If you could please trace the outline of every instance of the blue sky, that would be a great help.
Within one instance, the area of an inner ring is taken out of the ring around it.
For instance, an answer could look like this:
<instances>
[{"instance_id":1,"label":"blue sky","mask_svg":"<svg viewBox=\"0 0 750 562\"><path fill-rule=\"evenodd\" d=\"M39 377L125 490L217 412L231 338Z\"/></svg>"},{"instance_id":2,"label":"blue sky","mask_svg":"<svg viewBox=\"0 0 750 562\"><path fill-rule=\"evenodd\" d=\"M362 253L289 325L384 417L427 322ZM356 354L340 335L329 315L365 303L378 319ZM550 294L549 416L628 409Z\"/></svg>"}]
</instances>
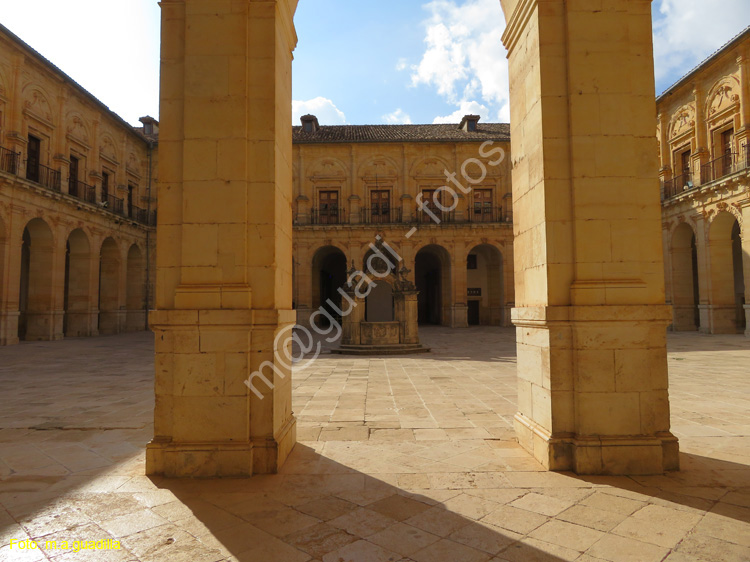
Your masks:
<instances>
[{"instance_id":1,"label":"blue sky","mask_svg":"<svg viewBox=\"0 0 750 562\"><path fill-rule=\"evenodd\" d=\"M301 0L295 20L299 38L294 65L293 114L315 113L323 124L405 123L457 122L465 113L479 113L485 121L508 120L507 63L500 39L504 26L499 0ZM132 124L145 114L158 115L159 8L155 0L132 0L117 2L110 0L37 0L5 3L0 18L2 22ZM750 23L750 0L654 0L654 21L656 94L662 91Z\"/></svg>"}]
</instances>

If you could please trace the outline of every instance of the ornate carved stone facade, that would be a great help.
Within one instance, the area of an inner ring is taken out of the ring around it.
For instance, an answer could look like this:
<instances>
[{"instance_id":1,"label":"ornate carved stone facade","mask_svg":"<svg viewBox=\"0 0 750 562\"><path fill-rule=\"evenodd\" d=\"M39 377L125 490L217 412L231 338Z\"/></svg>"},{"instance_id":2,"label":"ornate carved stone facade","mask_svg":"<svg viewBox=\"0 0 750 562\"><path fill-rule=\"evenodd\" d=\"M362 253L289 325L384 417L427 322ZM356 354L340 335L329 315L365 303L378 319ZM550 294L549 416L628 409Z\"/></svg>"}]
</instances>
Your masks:
<instances>
[{"instance_id":1,"label":"ornate carved stone facade","mask_svg":"<svg viewBox=\"0 0 750 562\"><path fill-rule=\"evenodd\" d=\"M750 141L750 29L748 29L674 85L657 100L658 117L657 128L661 169L667 301L674 307L673 329L678 330L697 330L709 333L733 333L745 331L749 336L750 302Z\"/></svg>"},{"instance_id":2,"label":"ornate carved stone facade","mask_svg":"<svg viewBox=\"0 0 750 562\"><path fill-rule=\"evenodd\" d=\"M153 149L158 122L145 117L143 131L152 135L151 139L119 118L80 86L5 28L0 25L0 345L17 343L21 339L47 340L146 329L147 302L153 293L148 264L154 257L153 237L156 206L152 191L155 156Z\"/></svg>"},{"instance_id":3,"label":"ornate carved stone facade","mask_svg":"<svg viewBox=\"0 0 750 562\"><path fill-rule=\"evenodd\" d=\"M471 324L510 325L510 311L514 302L509 139L507 124L482 124L477 116L467 116L461 124L321 127L313 116L306 116L301 127L294 128L294 292L299 324L306 325L314 311L340 301L336 291L346 278L345 273L352 261L359 266L380 235L395 251L410 271L409 278L419 292L419 322L459 327Z\"/></svg>"}]
</instances>

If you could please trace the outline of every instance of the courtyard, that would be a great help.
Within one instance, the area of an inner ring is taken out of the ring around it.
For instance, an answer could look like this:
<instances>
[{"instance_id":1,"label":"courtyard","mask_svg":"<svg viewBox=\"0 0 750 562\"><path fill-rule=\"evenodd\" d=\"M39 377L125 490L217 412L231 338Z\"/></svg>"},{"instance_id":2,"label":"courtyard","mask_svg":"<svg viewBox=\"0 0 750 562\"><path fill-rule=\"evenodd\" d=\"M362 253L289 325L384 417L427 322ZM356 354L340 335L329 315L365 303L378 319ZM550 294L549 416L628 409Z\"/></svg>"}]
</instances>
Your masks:
<instances>
[{"instance_id":1,"label":"courtyard","mask_svg":"<svg viewBox=\"0 0 750 562\"><path fill-rule=\"evenodd\" d=\"M422 339L433 353L409 357L368 358L324 355L294 371L293 398L299 442L280 474L221 480L173 480L144 477L145 446L153 434L153 335L145 333L25 344L0 349L0 560L188 561L360 562L609 561L747 561L750 555L750 342L741 336L669 335L669 354L672 430L680 440L681 472L645 477L586 477L544 471L514 440L513 417L517 409L514 330L487 327L458 330L437 327L422 329ZM76 551L62 548L63 541L107 541L119 540L121 549ZM40 548L19 549L19 541L35 540Z\"/></svg>"}]
</instances>

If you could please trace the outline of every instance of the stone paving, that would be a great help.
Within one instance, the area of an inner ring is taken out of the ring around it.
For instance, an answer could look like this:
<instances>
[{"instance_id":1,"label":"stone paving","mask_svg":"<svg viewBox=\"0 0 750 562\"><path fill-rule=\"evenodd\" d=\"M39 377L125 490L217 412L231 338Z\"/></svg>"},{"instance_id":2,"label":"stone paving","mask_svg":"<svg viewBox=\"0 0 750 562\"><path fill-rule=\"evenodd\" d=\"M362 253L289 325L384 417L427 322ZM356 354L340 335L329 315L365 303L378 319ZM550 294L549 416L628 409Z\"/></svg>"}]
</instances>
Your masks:
<instances>
[{"instance_id":1,"label":"stone paving","mask_svg":"<svg viewBox=\"0 0 750 562\"><path fill-rule=\"evenodd\" d=\"M203 481L151 479L144 476L144 447L152 433L152 340L148 333L0 347L0 560L216 562L220 561L329 562L672 561L750 561L750 342L740 336L670 335L670 360L673 430L681 438L682 472L650 477L586 477L546 472L513 441L512 417L516 409L513 330L472 328L468 330L423 329L423 340L435 350L425 357L357 358L323 355L295 373L294 392L300 441L281 474L242 480ZM120 541L120 550L62 550L63 542L109 540ZM42 548L21 550L14 541L34 539Z\"/></svg>"}]
</instances>

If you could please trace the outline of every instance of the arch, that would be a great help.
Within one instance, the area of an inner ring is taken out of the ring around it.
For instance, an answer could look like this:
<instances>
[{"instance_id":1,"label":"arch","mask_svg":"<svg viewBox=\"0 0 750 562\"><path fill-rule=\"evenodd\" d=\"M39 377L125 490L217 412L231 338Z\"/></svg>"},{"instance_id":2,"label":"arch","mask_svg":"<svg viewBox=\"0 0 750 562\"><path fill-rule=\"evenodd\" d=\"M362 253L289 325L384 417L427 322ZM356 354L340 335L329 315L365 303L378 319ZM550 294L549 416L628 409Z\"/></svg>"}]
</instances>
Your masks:
<instances>
[{"instance_id":1,"label":"arch","mask_svg":"<svg viewBox=\"0 0 750 562\"><path fill-rule=\"evenodd\" d=\"M119 162L119 152L117 147L117 143L109 132L106 132L101 135L100 148L100 155L114 163Z\"/></svg>"},{"instance_id":2,"label":"arch","mask_svg":"<svg viewBox=\"0 0 750 562\"><path fill-rule=\"evenodd\" d=\"M700 325L699 302L699 287L696 237L693 229L688 223L681 223L673 230L670 247L670 255L672 286L673 326L674 331L693 331L698 329Z\"/></svg>"},{"instance_id":3,"label":"arch","mask_svg":"<svg viewBox=\"0 0 750 562\"><path fill-rule=\"evenodd\" d=\"M90 128L82 114L76 111L70 111L66 117L66 133L76 140L80 143L88 144L91 135L89 134Z\"/></svg>"},{"instance_id":4,"label":"arch","mask_svg":"<svg viewBox=\"0 0 750 562\"><path fill-rule=\"evenodd\" d=\"M340 311L342 298L338 290L346 282L347 260L345 253L338 247L333 245L327 245L320 248L314 253L312 261L312 274L311 278L312 288L312 307L317 310L321 307L335 318L340 316L328 302L330 300Z\"/></svg>"},{"instance_id":5,"label":"arch","mask_svg":"<svg viewBox=\"0 0 750 562\"><path fill-rule=\"evenodd\" d=\"M19 339L29 341L41 341L54 339L55 330L53 306L54 302L53 283L54 247L55 243L53 233L48 224L42 218L34 218L25 226L22 239L18 333Z\"/></svg>"},{"instance_id":6,"label":"arch","mask_svg":"<svg viewBox=\"0 0 750 562\"><path fill-rule=\"evenodd\" d=\"M488 243L483 243L473 247L468 253L466 261L467 272L468 306L468 325L486 325L499 326L503 325L505 316L504 297L504 272L503 255L497 247Z\"/></svg>"},{"instance_id":7,"label":"arch","mask_svg":"<svg viewBox=\"0 0 750 562\"><path fill-rule=\"evenodd\" d=\"M415 160L409 170L409 177L418 179L433 178L439 179L445 182L445 171L452 169L447 160L439 156L425 156Z\"/></svg>"},{"instance_id":8,"label":"arch","mask_svg":"<svg viewBox=\"0 0 750 562\"><path fill-rule=\"evenodd\" d=\"M740 86L738 78L732 75L721 77L714 85L713 85L706 96L705 107L705 113L706 117L709 121L726 110L739 105L739 96L737 92Z\"/></svg>"},{"instance_id":9,"label":"arch","mask_svg":"<svg viewBox=\"0 0 750 562\"><path fill-rule=\"evenodd\" d=\"M417 251L415 257L415 284L418 291L418 316L420 324L450 325L451 291L451 261L449 252L442 246L435 244L428 244Z\"/></svg>"},{"instance_id":10,"label":"arch","mask_svg":"<svg viewBox=\"0 0 750 562\"><path fill-rule=\"evenodd\" d=\"M728 211L720 211L710 224L708 237L710 262L709 273L710 282L709 301L711 312L711 333L736 333L744 328L744 320L739 317L744 315L744 281L742 267L742 255L740 241L740 226L735 216Z\"/></svg>"},{"instance_id":11,"label":"arch","mask_svg":"<svg viewBox=\"0 0 750 562\"><path fill-rule=\"evenodd\" d=\"M104 240L100 252L99 275L99 332L103 334L115 334L121 332L120 316L120 282L122 261L120 250L116 242L111 237Z\"/></svg>"},{"instance_id":12,"label":"arch","mask_svg":"<svg viewBox=\"0 0 750 562\"><path fill-rule=\"evenodd\" d=\"M128 251L126 270L126 308L127 312L126 321L126 327L127 331L137 331L144 330L146 326L145 279L145 263L142 251L137 244L132 244Z\"/></svg>"},{"instance_id":13,"label":"arch","mask_svg":"<svg viewBox=\"0 0 750 562\"><path fill-rule=\"evenodd\" d=\"M66 337L76 337L91 335L90 317L89 315L91 291L90 283L91 277L91 249L88 237L81 228L72 231L68 237L66 245L65 275L64 282L64 307L63 332Z\"/></svg>"},{"instance_id":14,"label":"arch","mask_svg":"<svg viewBox=\"0 0 750 562\"><path fill-rule=\"evenodd\" d=\"M50 97L42 87L36 84L30 83L24 86L22 93L23 104L24 110L37 118L47 122L49 125L54 125L53 115L49 101Z\"/></svg>"},{"instance_id":15,"label":"arch","mask_svg":"<svg viewBox=\"0 0 750 562\"><path fill-rule=\"evenodd\" d=\"M332 156L322 156L314 160L308 168L307 179L320 181L327 180L345 181L349 176L348 166L341 160Z\"/></svg>"},{"instance_id":16,"label":"arch","mask_svg":"<svg viewBox=\"0 0 750 562\"><path fill-rule=\"evenodd\" d=\"M696 124L695 121L695 109L693 104L685 104L673 113L668 126L668 137L670 141L687 133L693 130Z\"/></svg>"}]
</instances>

